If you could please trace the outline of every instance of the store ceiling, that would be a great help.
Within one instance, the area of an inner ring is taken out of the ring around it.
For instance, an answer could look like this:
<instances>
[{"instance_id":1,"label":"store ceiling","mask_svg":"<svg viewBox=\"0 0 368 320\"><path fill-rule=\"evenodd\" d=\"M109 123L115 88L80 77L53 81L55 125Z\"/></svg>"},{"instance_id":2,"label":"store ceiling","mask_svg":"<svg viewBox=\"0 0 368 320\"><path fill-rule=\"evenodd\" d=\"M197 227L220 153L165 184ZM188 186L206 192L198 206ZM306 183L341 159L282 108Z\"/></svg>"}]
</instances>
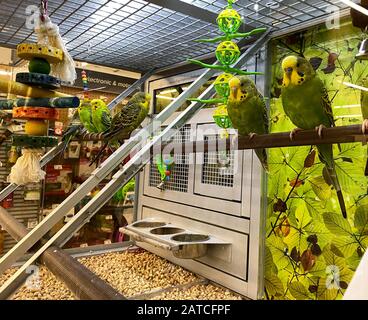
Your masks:
<instances>
[{"instance_id":1,"label":"store ceiling","mask_svg":"<svg viewBox=\"0 0 368 320\"><path fill-rule=\"evenodd\" d=\"M188 58L198 57L214 52L216 45L195 43L194 39L209 38L219 35L215 20L216 16L226 5L226 0L65 0L49 0L49 14L53 22L59 24L61 32L73 57L78 60L120 68L124 68L140 71L170 66L184 61ZM303 23L308 20L321 17L327 14L327 8L333 5L344 8L344 4L337 0L322 1L318 0L280 0L276 1L268 0L251 1L245 0L239 0L235 7L244 18L246 24L245 29L252 27L271 26L276 30L286 29ZM0 15L0 45L14 47L20 42L36 40L32 29L26 28L26 8L30 5L38 5L40 1L32 0L1 0Z\"/></svg>"},{"instance_id":2,"label":"store ceiling","mask_svg":"<svg viewBox=\"0 0 368 320\"><path fill-rule=\"evenodd\" d=\"M309 20L323 17L331 13L334 8L338 8L343 9L347 7L345 4L338 0L254 0L239 0L235 3L234 7L244 19L245 23L252 25L255 27L271 27L276 30L288 29L304 23ZM218 13L222 10L227 1L225 0L179 0L213 12Z\"/></svg>"}]
</instances>

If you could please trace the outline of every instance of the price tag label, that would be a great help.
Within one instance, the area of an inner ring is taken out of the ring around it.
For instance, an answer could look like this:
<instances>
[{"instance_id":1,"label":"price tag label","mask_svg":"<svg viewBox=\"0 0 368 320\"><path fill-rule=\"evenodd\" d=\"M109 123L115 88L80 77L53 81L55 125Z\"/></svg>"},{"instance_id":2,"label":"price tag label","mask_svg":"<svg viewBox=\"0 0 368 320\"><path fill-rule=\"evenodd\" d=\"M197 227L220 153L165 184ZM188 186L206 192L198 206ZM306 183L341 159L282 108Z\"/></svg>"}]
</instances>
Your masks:
<instances>
[{"instance_id":1,"label":"price tag label","mask_svg":"<svg viewBox=\"0 0 368 320\"><path fill-rule=\"evenodd\" d=\"M11 131L15 132L19 132L24 130L24 129L23 125L19 124L21 125L17 125L13 124L11 127Z\"/></svg>"},{"instance_id":2,"label":"price tag label","mask_svg":"<svg viewBox=\"0 0 368 320\"><path fill-rule=\"evenodd\" d=\"M30 220L28 220L27 223L27 229L32 229L36 227L38 223L38 221L34 219Z\"/></svg>"},{"instance_id":3,"label":"price tag label","mask_svg":"<svg viewBox=\"0 0 368 320\"><path fill-rule=\"evenodd\" d=\"M108 239L104 241L104 244L111 244L112 243L110 239Z\"/></svg>"},{"instance_id":4,"label":"price tag label","mask_svg":"<svg viewBox=\"0 0 368 320\"><path fill-rule=\"evenodd\" d=\"M55 134L58 135L62 135L63 131L63 123L61 122L56 121L55 124Z\"/></svg>"},{"instance_id":5,"label":"price tag label","mask_svg":"<svg viewBox=\"0 0 368 320\"><path fill-rule=\"evenodd\" d=\"M85 247L88 247L88 243L84 243L79 246L83 248Z\"/></svg>"}]
</instances>

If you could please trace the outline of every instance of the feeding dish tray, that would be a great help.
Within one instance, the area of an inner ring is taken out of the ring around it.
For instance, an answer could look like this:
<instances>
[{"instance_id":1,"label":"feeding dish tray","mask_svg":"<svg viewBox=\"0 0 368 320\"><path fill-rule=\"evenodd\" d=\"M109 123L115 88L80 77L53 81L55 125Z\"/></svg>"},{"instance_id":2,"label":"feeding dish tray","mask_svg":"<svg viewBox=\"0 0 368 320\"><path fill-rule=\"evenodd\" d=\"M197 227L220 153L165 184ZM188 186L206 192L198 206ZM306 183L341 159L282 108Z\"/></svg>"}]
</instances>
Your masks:
<instances>
[{"instance_id":1,"label":"feeding dish tray","mask_svg":"<svg viewBox=\"0 0 368 320\"><path fill-rule=\"evenodd\" d=\"M132 225L135 228L152 228L161 227L167 224L165 222L149 221L140 221L142 222L137 222Z\"/></svg>"},{"instance_id":2,"label":"feeding dish tray","mask_svg":"<svg viewBox=\"0 0 368 320\"><path fill-rule=\"evenodd\" d=\"M151 230L150 232L153 234L162 235L168 235L177 234L185 231L184 229L172 227L159 227L161 228L156 228Z\"/></svg>"},{"instance_id":3,"label":"feeding dish tray","mask_svg":"<svg viewBox=\"0 0 368 320\"><path fill-rule=\"evenodd\" d=\"M174 256L183 259L193 259L205 256L209 245L230 245L231 243L226 242L211 235L204 234L183 228L183 227L168 223L155 219L145 219L124 227L120 228L120 231L130 236L138 242L145 242L154 246L170 251L172 251Z\"/></svg>"}]
</instances>

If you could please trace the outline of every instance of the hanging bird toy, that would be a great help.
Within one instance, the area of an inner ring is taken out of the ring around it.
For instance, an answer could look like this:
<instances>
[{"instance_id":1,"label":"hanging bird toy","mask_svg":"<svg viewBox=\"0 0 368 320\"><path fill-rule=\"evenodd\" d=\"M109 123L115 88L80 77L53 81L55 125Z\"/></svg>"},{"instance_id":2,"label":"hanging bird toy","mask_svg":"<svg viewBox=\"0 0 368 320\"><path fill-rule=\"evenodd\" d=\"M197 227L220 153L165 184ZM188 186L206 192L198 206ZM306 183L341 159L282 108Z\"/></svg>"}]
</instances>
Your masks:
<instances>
[{"instance_id":1,"label":"hanging bird toy","mask_svg":"<svg viewBox=\"0 0 368 320\"><path fill-rule=\"evenodd\" d=\"M159 172L161 177L161 181L157 186L157 188L163 191L165 188L165 184L170 180L172 173L172 168L174 164L174 159L171 155L167 156L157 155L155 158L155 163Z\"/></svg>"},{"instance_id":2,"label":"hanging bird toy","mask_svg":"<svg viewBox=\"0 0 368 320\"><path fill-rule=\"evenodd\" d=\"M85 70L82 70L81 75L83 85L84 95L83 93L84 99L88 99L89 98L88 91L89 90L88 85L88 80L87 75Z\"/></svg>"},{"instance_id":3,"label":"hanging bird toy","mask_svg":"<svg viewBox=\"0 0 368 320\"><path fill-rule=\"evenodd\" d=\"M233 7L234 0L228 0L228 6L217 16L217 23L220 31L224 33L224 35L211 39L202 39L196 40L196 42L207 43L219 43L216 49L215 54L219 64L213 65L207 64L197 60L191 59L187 59L192 63L196 64L204 68L208 68L223 71L224 73L220 74L213 83L217 94L219 98L204 100L192 98L190 101L195 101L207 104L219 104L212 115L215 122L223 131L221 134L221 138L228 137L228 129L232 127L231 121L228 116L227 109L228 98L230 93L229 81L233 78L234 75L260 75L263 73L255 72L250 72L230 67L240 58L240 49L233 39L243 38L247 38L257 34L265 32L267 28L258 28L246 33L239 33L238 31L243 22L241 17L237 11Z\"/></svg>"},{"instance_id":4,"label":"hanging bird toy","mask_svg":"<svg viewBox=\"0 0 368 320\"><path fill-rule=\"evenodd\" d=\"M4 100L0 101L0 109L12 109L13 118L25 120L24 134L13 134L12 139L12 146L22 148L22 154L12 168L8 180L11 183L22 185L29 183L36 183L45 178L45 173L40 166L40 158L44 152L44 148L55 146L58 142L58 137L48 136L49 126L49 121L54 121L58 119L59 115L56 108L77 108L80 102L77 97L71 97L53 90L60 88L62 81L73 83L76 77L74 63L67 51L59 33L58 26L52 23L47 14L47 0L41 0L41 14L36 24L35 32L38 38L38 43L22 43L17 46L17 54L19 58L29 60L28 73L18 73L15 81L0 81L0 90L9 93L24 96L24 98Z\"/></svg>"}]
</instances>

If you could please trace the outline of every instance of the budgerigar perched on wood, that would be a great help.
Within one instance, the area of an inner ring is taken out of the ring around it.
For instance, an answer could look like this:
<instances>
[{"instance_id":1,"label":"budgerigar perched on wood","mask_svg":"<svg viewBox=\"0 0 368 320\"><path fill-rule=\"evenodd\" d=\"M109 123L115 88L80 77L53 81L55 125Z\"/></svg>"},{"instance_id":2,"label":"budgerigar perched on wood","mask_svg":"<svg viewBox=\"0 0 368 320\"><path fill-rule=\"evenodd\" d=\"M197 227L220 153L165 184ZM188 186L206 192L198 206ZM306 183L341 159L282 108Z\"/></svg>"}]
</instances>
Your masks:
<instances>
[{"instance_id":1,"label":"budgerigar perched on wood","mask_svg":"<svg viewBox=\"0 0 368 320\"><path fill-rule=\"evenodd\" d=\"M310 63L305 58L294 56L288 56L283 60L282 65L283 74L282 99L283 107L286 114L297 128L292 131L291 138L301 129L307 130L316 129L321 137L322 131L324 127L330 127L335 126L330 99L324 84L318 76ZM343 217L347 218L345 203L338 178L336 173L333 155L333 148L332 144L325 144L323 145L317 145L320 160L324 164L330 179L337 193L338 199Z\"/></svg>"},{"instance_id":2,"label":"budgerigar perched on wood","mask_svg":"<svg viewBox=\"0 0 368 320\"><path fill-rule=\"evenodd\" d=\"M92 101L91 99L92 117L92 123L99 133L104 132L110 128L111 124L111 118L110 111L105 102L100 99L93 99Z\"/></svg>"},{"instance_id":3,"label":"budgerigar perched on wood","mask_svg":"<svg viewBox=\"0 0 368 320\"><path fill-rule=\"evenodd\" d=\"M83 126L87 129L89 133L98 133L97 129L94 125L92 119L92 111L90 102L87 100L82 100L79 107L78 108L78 112L80 120Z\"/></svg>"},{"instance_id":4,"label":"budgerigar perched on wood","mask_svg":"<svg viewBox=\"0 0 368 320\"><path fill-rule=\"evenodd\" d=\"M135 94L129 101L112 119L110 128L101 134L102 139L106 140L105 144L100 150L91 164L95 163L102 155L111 140L124 140L129 138L132 132L140 126L143 121L148 115L151 97L150 95L143 92L139 92Z\"/></svg>"},{"instance_id":5,"label":"budgerigar perched on wood","mask_svg":"<svg viewBox=\"0 0 368 320\"><path fill-rule=\"evenodd\" d=\"M229 118L230 118L234 128L238 130L239 135L245 136L248 135L252 137L256 134L267 134L269 131L267 111L264 99L257 89L257 88L252 80L245 76L241 76L237 77L234 77L229 81L230 91L227 107ZM256 149L255 151L264 169L268 172L267 154L265 149Z\"/></svg>"},{"instance_id":6,"label":"budgerigar perched on wood","mask_svg":"<svg viewBox=\"0 0 368 320\"><path fill-rule=\"evenodd\" d=\"M361 109L363 120L362 126L362 130L363 134L366 134L368 131L368 91L362 90L361 91L361 97L360 95L361 101ZM368 89L368 78L364 78L362 81L362 86ZM365 175L368 176L368 158L367 160L365 170Z\"/></svg>"}]
</instances>

